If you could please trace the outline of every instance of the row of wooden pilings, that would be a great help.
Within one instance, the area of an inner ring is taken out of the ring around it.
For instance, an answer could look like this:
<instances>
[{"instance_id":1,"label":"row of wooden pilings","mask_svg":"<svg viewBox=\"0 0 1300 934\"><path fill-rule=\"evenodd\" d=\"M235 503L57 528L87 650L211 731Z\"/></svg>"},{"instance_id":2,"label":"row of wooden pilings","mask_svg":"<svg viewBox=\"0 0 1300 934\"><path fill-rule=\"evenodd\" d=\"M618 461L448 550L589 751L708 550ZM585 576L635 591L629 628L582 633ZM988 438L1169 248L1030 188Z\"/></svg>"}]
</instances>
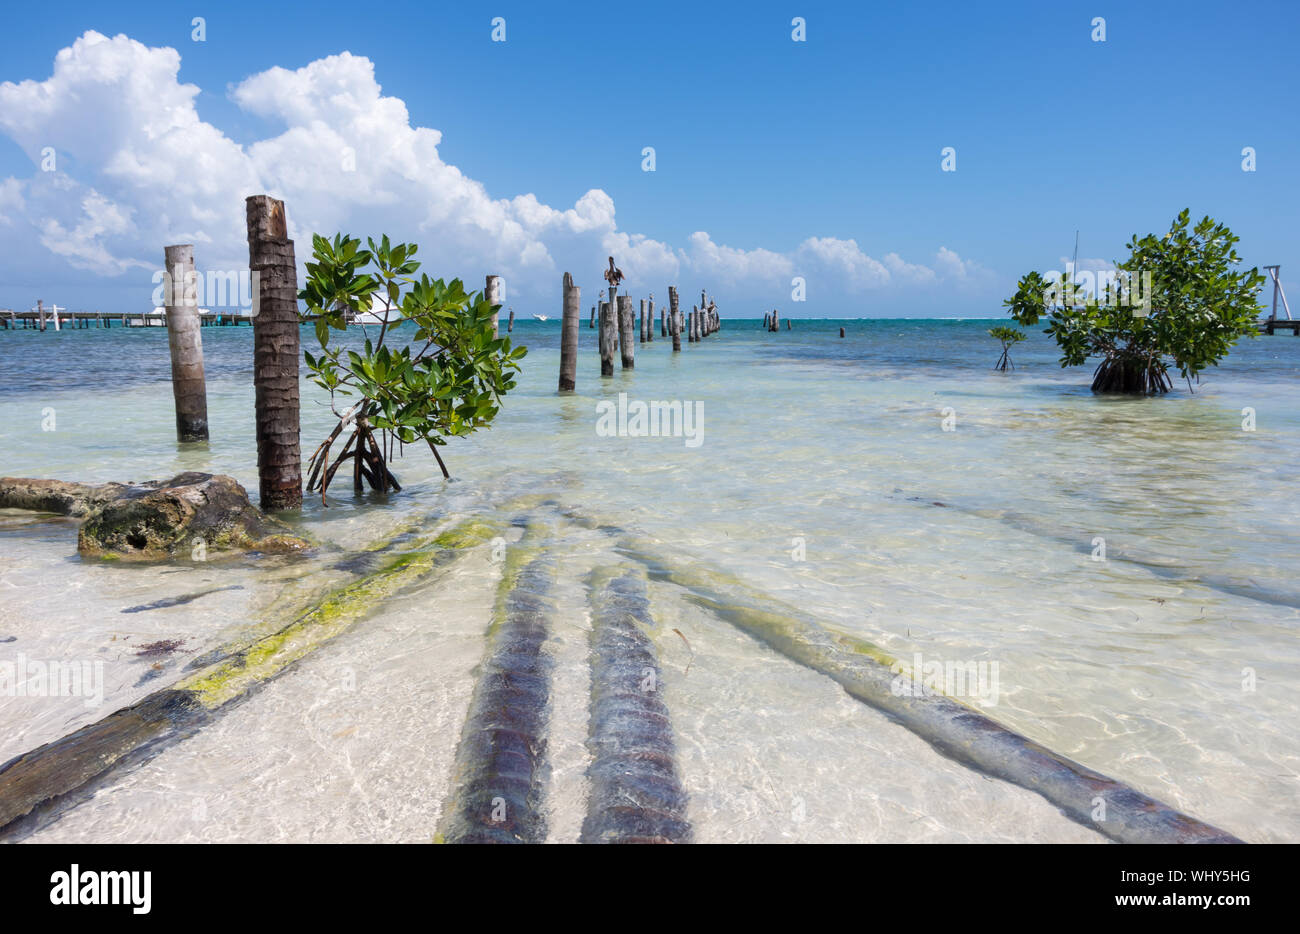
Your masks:
<instances>
[{"instance_id":1,"label":"row of wooden pilings","mask_svg":"<svg viewBox=\"0 0 1300 934\"><path fill-rule=\"evenodd\" d=\"M655 340L654 297L639 300L639 318L633 307L633 298L612 287L609 301L601 301L590 308L589 329L598 329L597 345L603 377L613 377L615 353L620 355L622 369L634 369L638 331L640 343L651 343ZM685 313L679 306L677 286L669 286L669 305L660 307L658 328L660 337L672 337L672 352L681 352L683 332L689 343L699 342L721 329L721 319L714 302L702 291L700 304ZM559 391L575 390L580 322L581 291L569 273L564 273L562 288L563 305Z\"/></svg>"},{"instance_id":2,"label":"row of wooden pilings","mask_svg":"<svg viewBox=\"0 0 1300 934\"><path fill-rule=\"evenodd\" d=\"M777 332L780 328L780 320L779 312L774 309L773 311L764 315L763 328L770 332ZM791 330L791 323L789 319L785 319L786 330Z\"/></svg>"}]
</instances>

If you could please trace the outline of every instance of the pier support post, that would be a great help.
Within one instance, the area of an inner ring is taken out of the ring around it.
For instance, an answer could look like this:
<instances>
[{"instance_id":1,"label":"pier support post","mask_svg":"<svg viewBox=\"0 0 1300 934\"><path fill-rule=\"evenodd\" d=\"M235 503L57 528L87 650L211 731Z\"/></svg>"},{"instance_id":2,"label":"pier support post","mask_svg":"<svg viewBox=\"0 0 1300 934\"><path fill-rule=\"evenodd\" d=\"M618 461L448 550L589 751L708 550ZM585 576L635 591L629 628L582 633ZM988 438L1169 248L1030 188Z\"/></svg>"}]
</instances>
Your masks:
<instances>
[{"instance_id":1,"label":"pier support post","mask_svg":"<svg viewBox=\"0 0 1300 934\"><path fill-rule=\"evenodd\" d=\"M614 369L613 364L615 332L616 328L614 318L614 303L606 301L600 303L599 319L598 345L601 364L601 377L612 377Z\"/></svg>"},{"instance_id":2,"label":"pier support post","mask_svg":"<svg viewBox=\"0 0 1300 934\"><path fill-rule=\"evenodd\" d=\"M645 343L647 339L646 312L646 299L640 299L639 322L639 339L641 343Z\"/></svg>"},{"instance_id":3,"label":"pier support post","mask_svg":"<svg viewBox=\"0 0 1300 934\"><path fill-rule=\"evenodd\" d=\"M622 369L634 369L635 340L634 335L634 321L631 296L621 295L618 299L618 323Z\"/></svg>"},{"instance_id":4,"label":"pier support post","mask_svg":"<svg viewBox=\"0 0 1300 934\"><path fill-rule=\"evenodd\" d=\"M669 326L672 338L672 348L674 352L681 352L681 342L678 304L679 300L676 286L669 286L670 322Z\"/></svg>"},{"instance_id":5,"label":"pier support post","mask_svg":"<svg viewBox=\"0 0 1300 934\"><path fill-rule=\"evenodd\" d=\"M580 288L574 284L571 274L566 272L563 277L562 292L562 322L560 367L558 387L560 392L574 391L576 387L576 371L579 336Z\"/></svg>"},{"instance_id":6,"label":"pier support post","mask_svg":"<svg viewBox=\"0 0 1300 934\"><path fill-rule=\"evenodd\" d=\"M167 322L177 433L179 442L207 441L209 437L201 327L192 244L166 246L164 250L164 311Z\"/></svg>"},{"instance_id":7,"label":"pier support post","mask_svg":"<svg viewBox=\"0 0 1300 934\"><path fill-rule=\"evenodd\" d=\"M484 297L490 304L498 306L502 304L501 297L501 276L497 275L486 275ZM493 315L493 338L498 337L499 329L499 312Z\"/></svg>"},{"instance_id":8,"label":"pier support post","mask_svg":"<svg viewBox=\"0 0 1300 934\"><path fill-rule=\"evenodd\" d=\"M646 339L647 342L653 342L654 338L654 307L653 294L651 294L647 304Z\"/></svg>"},{"instance_id":9,"label":"pier support post","mask_svg":"<svg viewBox=\"0 0 1300 934\"><path fill-rule=\"evenodd\" d=\"M513 330L513 326L515 318L515 314L512 308L509 310L507 332L509 335Z\"/></svg>"},{"instance_id":10,"label":"pier support post","mask_svg":"<svg viewBox=\"0 0 1300 934\"><path fill-rule=\"evenodd\" d=\"M300 508L302 502L299 381L300 341L294 242L288 238L284 203L265 194L246 198L246 211L251 271L254 277L257 303L252 320L254 332L254 377L260 504L264 510Z\"/></svg>"}]
</instances>

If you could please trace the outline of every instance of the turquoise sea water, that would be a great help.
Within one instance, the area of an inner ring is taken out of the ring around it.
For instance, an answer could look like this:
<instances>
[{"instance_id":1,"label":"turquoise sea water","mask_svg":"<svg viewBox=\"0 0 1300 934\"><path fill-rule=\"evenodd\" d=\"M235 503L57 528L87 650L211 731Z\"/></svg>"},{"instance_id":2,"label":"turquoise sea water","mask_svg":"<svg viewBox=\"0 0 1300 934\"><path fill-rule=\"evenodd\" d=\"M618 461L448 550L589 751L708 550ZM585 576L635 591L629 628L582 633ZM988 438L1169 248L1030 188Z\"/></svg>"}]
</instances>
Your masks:
<instances>
[{"instance_id":1,"label":"turquoise sea water","mask_svg":"<svg viewBox=\"0 0 1300 934\"><path fill-rule=\"evenodd\" d=\"M331 549L354 550L411 521L430 526L534 492L642 535L684 560L721 571L907 660L996 663L996 690L965 699L1033 739L1251 841L1300 840L1300 650L1295 637L1300 600L1300 509L1290 487L1300 448L1300 339L1282 336L1245 341L1198 385L1155 400L1093 397L1089 369L1061 370L1053 345L1038 332L1013 351L1014 373L993 372L998 350L985 321L797 320L773 335L754 320L723 319L723 331L674 355L666 338L637 347L637 368L600 380L594 333L582 322L577 393L557 396L559 322L517 321L513 337L530 348L519 384L492 430L443 449L454 480L445 484L428 452L412 449L394 468L406 489L386 502L337 482L328 509L311 499L297 523ZM377 608L373 616L192 738L117 781L37 836L44 839L428 839L438 821L500 571L487 554ZM658 645L697 837L704 840L1101 840L1031 794L958 766L816 674L792 665L658 584L652 586ZM104 661L103 708L68 699L0 696L0 759L7 759L167 683L190 658L250 630L287 601L337 577L338 550L300 565L195 564L131 569L80 562L70 521L0 512L0 640L0 655ZM231 474L256 491L250 328L203 329L212 443L176 445L165 330L0 331L0 475L142 481L192 469ZM551 518L545 521L558 570L549 808L552 839L573 839L581 821L586 753L586 573L618 559L608 540ZM698 447L679 437L602 436L598 404L679 400L702 414ZM303 448L307 455L333 426L325 399L304 383ZM128 615L120 610L169 596L235 585L184 605ZM184 640L169 659L144 661L129 647L163 639Z\"/></svg>"}]
</instances>

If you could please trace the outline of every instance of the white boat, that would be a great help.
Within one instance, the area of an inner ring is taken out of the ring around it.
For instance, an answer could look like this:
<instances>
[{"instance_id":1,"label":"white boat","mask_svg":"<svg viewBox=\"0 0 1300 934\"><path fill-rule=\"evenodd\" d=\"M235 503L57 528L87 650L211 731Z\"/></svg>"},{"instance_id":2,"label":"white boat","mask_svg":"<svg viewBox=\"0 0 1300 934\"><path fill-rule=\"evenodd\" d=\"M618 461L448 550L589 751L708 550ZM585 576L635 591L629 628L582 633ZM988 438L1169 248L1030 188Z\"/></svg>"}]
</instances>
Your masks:
<instances>
[{"instance_id":1,"label":"white boat","mask_svg":"<svg viewBox=\"0 0 1300 934\"><path fill-rule=\"evenodd\" d=\"M536 320L541 322L545 322L549 320L549 316L543 315L533 314L532 317Z\"/></svg>"},{"instance_id":2,"label":"white boat","mask_svg":"<svg viewBox=\"0 0 1300 934\"><path fill-rule=\"evenodd\" d=\"M395 307L386 311L388 304L386 292L376 292L372 297L371 307L368 311L358 313L351 318L350 325L383 325L386 314L390 324L394 324L401 320L400 311Z\"/></svg>"}]
</instances>

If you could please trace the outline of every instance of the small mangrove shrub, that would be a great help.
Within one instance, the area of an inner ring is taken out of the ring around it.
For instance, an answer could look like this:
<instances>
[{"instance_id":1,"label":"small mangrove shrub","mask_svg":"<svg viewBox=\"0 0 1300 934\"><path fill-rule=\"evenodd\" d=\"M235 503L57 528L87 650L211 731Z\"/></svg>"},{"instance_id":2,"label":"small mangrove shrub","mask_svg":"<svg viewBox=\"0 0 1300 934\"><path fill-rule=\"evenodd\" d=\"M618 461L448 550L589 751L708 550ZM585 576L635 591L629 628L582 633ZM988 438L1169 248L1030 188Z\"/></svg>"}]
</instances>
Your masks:
<instances>
[{"instance_id":1,"label":"small mangrove shrub","mask_svg":"<svg viewBox=\"0 0 1300 934\"><path fill-rule=\"evenodd\" d=\"M1047 319L1046 333L1054 337L1062 350L1061 367L1082 365L1091 357L1100 357L1092 385L1092 391L1137 394L1166 393L1172 388L1171 368L1191 383L1205 367L1217 364L1241 336L1256 334L1254 323L1261 312L1257 295L1265 280L1257 268L1239 269L1240 259L1234 248L1239 239L1224 225L1207 216L1191 227L1187 209L1180 213L1164 236L1131 237L1130 256L1116 266L1126 280L1148 282L1145 296L1134 289L1107 289L1101 298L1096 293L1075 299L1074 290L1032 271L1019 281L1016 293L1004 302L1013 320L1026 327Z\"/></svg>"},{"instance_id":2,"label":"small mangrove shrub","mask_svg":"<svg viewBox=\"0 0 1300 934\"><path fill-rule=\"evenodd\" d=\"M312 262L307 264L307 282L298 297L306 304L305 316L313 318L320 354L303 353L312 381L328 392L338 423L314 453L308 466L308 491L319 490L323 498L337 470L350 460L355 492L363 491L363 479L378 491L401 490L389 467L395 445L426 441L446 477L450 475L437 450L451 436L465 436L490 425L499 410L502 396L515 386L514 375L527 348L512 346L510 338L495 336L494 321L500 306L488 303L482 293L466 293L462 281L417 277L416 244L367 240L368 249L361 249L361 240L337 233L332 241L314 234ZM355 316L374 314L374 324L361 323L364 339L361 349L349 349L338 339ZM331 446L348 427L353 429L338 457L330 461ZM338 396L356 399L345 410L338 409ZM398 333L395 329L409 322L413 327Z\"/></svg>"},{"instance_id":3,"label":"small mangrove shrub","mask_svg":"<svg viewBox=\"0 0 1300 934\"><path fill-rule=\"evenodd\" d=\"M1001 355L995 367L996 370L1005 371L1009 368L1014 370L1014 364L1010 361L1009 350L1014 344L1024 341L1027 337L1023 332L1011 327L1000 325L989 329L988 333L1001 343Z\"/></svg>"}]
</instances>

